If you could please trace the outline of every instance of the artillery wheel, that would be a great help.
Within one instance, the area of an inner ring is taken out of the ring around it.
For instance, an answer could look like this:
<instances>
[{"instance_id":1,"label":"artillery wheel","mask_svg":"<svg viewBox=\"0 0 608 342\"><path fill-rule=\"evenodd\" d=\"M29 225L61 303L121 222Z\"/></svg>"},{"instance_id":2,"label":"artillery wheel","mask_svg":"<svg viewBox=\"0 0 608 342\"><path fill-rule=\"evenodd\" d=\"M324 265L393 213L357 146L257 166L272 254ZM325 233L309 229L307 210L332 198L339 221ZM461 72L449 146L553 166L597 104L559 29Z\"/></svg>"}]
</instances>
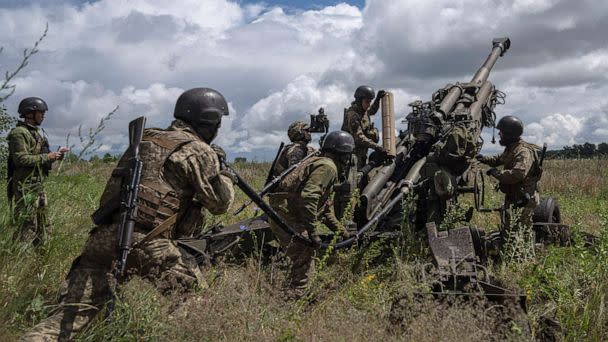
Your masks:
<instances>
[{"instance_id":1,"label":"artillery wheel","mask_svg":"<svg viewBox=\"0 0 608 342\"><path fill-rule=\"evenodd\" d=\"M554 223L561 223L561 214L559 205L556 199L552 197L545 197L547 198L542 198L539 204L535 209L533 215L533 222Z\"/></svg>"},{"instance_id":2,"label":"artillery wheel","mask_svg":"<svg viewBox=\"0 0 608 342\"><path fill-rule=\"evenodd\" d=\"M485 179L484 174L481 170L477 170L474 175L473 184L473 192L475 208L478 212L482 208L485 202Z\"/></svg>"}]
</instances>

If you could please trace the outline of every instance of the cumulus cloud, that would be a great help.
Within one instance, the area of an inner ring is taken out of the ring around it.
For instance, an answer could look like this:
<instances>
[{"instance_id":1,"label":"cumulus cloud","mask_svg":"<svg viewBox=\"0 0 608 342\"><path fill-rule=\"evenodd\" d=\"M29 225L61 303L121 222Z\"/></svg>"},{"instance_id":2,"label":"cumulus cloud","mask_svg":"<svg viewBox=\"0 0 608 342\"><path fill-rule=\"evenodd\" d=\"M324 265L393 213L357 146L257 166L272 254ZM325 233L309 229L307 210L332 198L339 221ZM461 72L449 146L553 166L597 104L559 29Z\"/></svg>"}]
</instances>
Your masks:
<instances>
[{"instance_id":1,"label":"cumulus cloud","mask_svg":"<svg viewBox=\"0 0 608 342\"><path fill-rule=\"evenodd\" d=\"M17 91L6 106L13 109L21 97L36 95L46 98L52 109L45 125L53 140L59 140L81 124L85 127L94 126L103 115L119 104L119 110L104 132L103 147L118 152L126 140L126 122L139 115L148 115L150 126L168 125L176 97L184 90L198 85L219 89L229 100L232 114L223 124L218 141L230 154L271 156L278 142L286 139L286 127L294 120L307 120L309 114L324 105L334 128L340 128L344 107L349 106L355 86L365 84L395 92L397 114L404 117L409 109L406 104L416 99L429 100L432 92L448 83L468 81L489 51L492 38L506 35L512 39L512 48L495 66L490 80L507 94L507 103L497 109L499 116L510 114L519 115L525 123L527 137L538 143L545 141L556 146L587 141L597 142L608 139L607 99L608 45L608 5L599 0L570 1L564 0L475 0L422 2L414 0L392 1L368 0L363 9L343 3L312 9L287 9L264 2L238 2L226 0L207 0L204 7L196 0L173 2L157 0L101 0L81 4L67 0L50 2L13 2L0 10L0 38L5 49L2 55L3 66L15 65L22 49L30 46L49 22L49 35L28 67L16 81Z\"/></svg>"}]
</instances>

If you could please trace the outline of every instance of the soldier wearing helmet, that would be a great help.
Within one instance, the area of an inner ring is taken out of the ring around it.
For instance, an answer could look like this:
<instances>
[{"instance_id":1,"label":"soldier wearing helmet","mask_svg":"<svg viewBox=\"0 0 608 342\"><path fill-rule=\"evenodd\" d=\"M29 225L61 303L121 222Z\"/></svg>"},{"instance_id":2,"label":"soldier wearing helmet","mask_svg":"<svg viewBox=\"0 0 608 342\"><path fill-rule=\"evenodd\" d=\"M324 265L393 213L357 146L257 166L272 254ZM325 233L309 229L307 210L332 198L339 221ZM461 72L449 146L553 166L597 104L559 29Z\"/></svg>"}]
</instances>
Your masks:
<instances>
[{"instance_id":1,"label":"soldier wearing helmet","mask_svg":"<svg viewBox=\"0 0 608 342\"><path fill-rule=\"evenodd\" d=\"M52 163L63 158L65 152L70 151L66 148L61 148L56 152L50 152L48 139L40 127L48 109L46 102L39 97L29 97L24 99L19 103L18 112L21 119L8 135L9 155L7 168L8 172L7 197L14 205L14 213L16 222L20 225L19 231L15 234L20 240L33 243L35 245L41 243L50 231L50 223L47 216L47 199L43 186L43 181L50 171Z\"/></svg>"},{"instance_id":2,"label":"soldier wearing helmet","mask_svg":"<svg viewBox=\"0 0 608 342\"><path fill-rule=\"evenodd\" d=\"M538 153L540 147L522 140L523 124L521 120L514 116L504 116L499 121L496 127L499 131L500 145L505 146L505 150L502 154L494 156L476 156L477 160L492 167L486 172L499 181L499 188L505 195L506 220L505 229L511 229L532 224L532 217L534 209L539 203L538 183L542 172ZM509 210L514 207L521 208L519 218L512 227ZM495 169L498 166L503 166L502 170Z\"/></svg>"},{"instance_id":3,"label":"soldier wearing helmet","mask_svg":"<svg viewBox=\"0 0 608 342\"><path fill-rule=\"evenodd\" d=\"M133 246L127 262L127 274L135 274L152 281L162 293L190 290L205 284L201 271L191 255L177 246L175 239L191 237L200 232L204 220L205 210L215 215L225 213L234 199L233 175L222 168L219 160L226 157L220 147L209 145L217 135L223 117L229 114L227 102L218 91L208 88L193 88L181 94L177 100L174 113L175 119L167 129L145 128L140 148L140 156L143 166L137 201L137 215L133 237ZM61 299L58 312L33 328L23 339L28 340L72 340L77 332L81 330L102 310L111 294L111 287L108 278L118 254L120 219L119 207L122 178L120 170L129 169L129 154L125 153L107 184L100 200L100 207L92 217L97 225L91 232L82 253L73 263L67 278L66 292Z\"/></svg>"},{"instance_id":4,"label":"soldier wearing helmet","mask_svg":"<svg viewBox=\"0 0 608 342\"><path fill-rule=\"evenodd\" d=\"M329 200L333 191L333 186L338 182L344 180L344 176L350 167L351 158L354 147L354 140L349 133L341 131L334 131L327 135L321 148L321 155L309 158L297 167L281 181L273 193L269 195L270 204L285 220L294 230L307 236L315 242L320 242L317 229L317 222L320 221L333 231L347 236L348 234L335 215L333 207ZM299 242L271 221L270 226L286 254L290 258L292 263L290 279L290 287L294 290L296 296L302 295L306 289L308 280L308 273L311 267L315 249Z\"/></svg>"},{"instance_id":5,"label":"soldier wearing helmet","mask_svg":"<svg viewBox=\"0 0 608 342\"><path fill-rule=\"evenodd\" d=\"M275 177L279 175L288 168L293 165L304 159L307 155L315 152L314 148L308 145L311 140L310 126L306 123L302 121L295 121L288 127L288 136L291 142L291 143L284 148L278 158L273 174Z\"/></svg>"},{"instance_id":6,"label":"soldier wearing helmet","mask_svg":"<svg viewBox=\"0 0 608 342\"><path fill-rule=\"evenodd\" d=\"M381 89L376 96L374 90L369 86L362 85L357 88L354 94L355 101L352 102L350 107L345 109L343 121L342 130L348 132L353 136L355 143L355 147L354 154L357 159L357 169L360 169L367 164L367 154L369 148L379 151L386 152L382 146L378 144L379 140L379 135L378 131L371 122L370 115L375 115L379 108L380 99L387 93Z\"/></svg>"}]
</instances>

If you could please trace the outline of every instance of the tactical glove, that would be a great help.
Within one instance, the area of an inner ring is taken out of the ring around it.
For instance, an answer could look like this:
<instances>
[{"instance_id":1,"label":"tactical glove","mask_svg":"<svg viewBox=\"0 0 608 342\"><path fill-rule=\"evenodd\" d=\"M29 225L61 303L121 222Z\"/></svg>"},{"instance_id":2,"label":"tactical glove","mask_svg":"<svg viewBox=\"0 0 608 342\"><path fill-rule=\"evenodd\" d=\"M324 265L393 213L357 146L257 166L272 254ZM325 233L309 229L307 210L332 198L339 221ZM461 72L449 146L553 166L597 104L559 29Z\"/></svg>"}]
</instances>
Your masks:
<instances>
[{"instance_id":1,"label":"tactical glove","mask_svg":"<svg viewBox=\"0 0 608 342\"><path fill-rule=\"evenodd\" d=\"M384 90L379 90L377 94L377 98L380 99L381 99L386 95L386 91Z\"/></svg>"},{"instance_id":2,"label":"tactical glove","mask_svg":"<svg viewBox=\"0 0 608 342\"><path fill-rule=\"evenodd\" d=\"M226 177L230 178L231 182L235 185L238 181L238 179L236 175L232 170L228 168L225 168L220 171L220 175L226 176Z\"/></svg>"},{"instance_id":3,"label":"tactical glove","mask_svg":"<svg viewBox=\"0 0 608 342\"><path fill-rule=\"evenodd\" d=\"M310 239L315 247L319 247L321 245L322 241L319 235L315 234L311 234L310 237Z\"/></svg>"},{"instance_id":4,"label":"tactical glove","mask_svg":"<svg viewBox=\"0 0 608 342\"><path fill-rule=\"evenodd\" d=\"M210 146L216 154L220 162L225 162L226 160L226 154L224 150L218 145L214 144L211 144Z\"/></svg>"},{"instance_id":5,"label":"tactical glove","mask_svg":"<svg viewBox=\"0 0 608 342\"><path fill-rule=\"evenodd\" d=\"M474 158L478 161L483 163L483 161L485 157L481 154L476 154Z\"/></svg>"},{"instance_id":6,"label":"tactical glove","mask_svg":"<svg viewBox=\"0 0 608 342\"><path fill-rule=\"evenodd\" d=\"M489 168L486 172L486 173L488 176L492 176L496 178L497 178L497 177L499 173L498 169L494 168Z\"/></svg>"}]
</instances>

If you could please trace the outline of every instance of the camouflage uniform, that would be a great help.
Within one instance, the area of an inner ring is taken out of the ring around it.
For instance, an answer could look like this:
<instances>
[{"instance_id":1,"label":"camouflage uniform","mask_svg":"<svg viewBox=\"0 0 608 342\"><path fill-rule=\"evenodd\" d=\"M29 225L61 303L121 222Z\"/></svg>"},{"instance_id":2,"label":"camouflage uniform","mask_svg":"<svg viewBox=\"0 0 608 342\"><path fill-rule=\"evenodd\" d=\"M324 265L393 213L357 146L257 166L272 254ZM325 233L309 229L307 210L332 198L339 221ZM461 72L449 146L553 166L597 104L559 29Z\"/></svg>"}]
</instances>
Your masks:
<instances>
[{"instance_id":1,"label":"camouflage uniform","mask_svg":"<svg viewBox=\"0 0 608 342\"><path fill-rule=\"evenodd\" d=\"M432 155L428 157L426 162L421 171L421 179L425 181L423 186L418 190L423 192L419 199L419 213L425 213L425 220L417 222L421 228L428 222L434 222L438 225L443 222L449 201L455 198L458 184L461 176L466 172L470 165L470 160L477 152L479 147L475 139L475 135L472 128L462 124L458 124L452 128L451 132L446 136L444 141L434 146Z\"/></svg>"},{"instance_id":2,"label":"camouflage uniform","mask_svg":"<svg viewBox=\"0 0 608 342\"><path fill-rule=\"evenodd\" d=\"M288 168L296 164L306 157L306 156L315 152L314 148L308 145L308 143L304 141L298 141L293 143L286 146L282 151L277 160L274 172L275 177L279 175L283 172Z\"/></svg>"},{"instance_id":3,"label":"camouflage uniform","mask_svg":"<svg viewBox=\"0 0 608 342\"><path fill-rule=\"evenodd\" d=\"M274 193L269 194L270 204L285 221L297 232L310 237L316 235L315 225L319 219L334 232L342 229L340 222L336 218L329 199L338 176L337 166L329 157L311 157L299 166L281 181ZM309 271L311 267L315 249L299 242L278 226L275 222L271 221L270 225L273 232L280 242L283 249L292 262L291 275L291 287L302 291L307 285Z\"/></svg>"},{"instance_id":4,"label":"camouflage uniform","mask_svg":"<svg viewBox=\"0 0 608 342\"><path fill-rule=\"evenodd\" d=\"M518 141L507 146L502 154L495 156L480 158L480 162L494 167L502 165L503 169L494 175L498 179L500 189L505 195L505 208L508 209L515 207L521 208L520 218L518 221L518 225L529 226L532 224L532 216L535 208L540 201L537 183L540 179L541 174L538 155L539 147L519 139ZM506 213L505 228L510 229L511 228L509 209Z\"/></svg>"},{"instance_id":5,"label":"camouflage uniform","mask_svg":"<svg viewBox=\"0 0 608 342\"><path fill-rule=\"evenodd\" d=\"M367 158L368 148L374 148L378 146L379 136L378 130L372 126L370 115L375 115L379 108L379 101L374 101L369 109L366 112L361 105L354 102L352 102L350 107L344 111L343 124L341 130L349 133L353 136L355 143L355 147L354 154L357 159L357 168L358 170L367 164Z\"/></svg>"},{"instance_id":6,"label":"camouflage uniform","mask_svg":"<svg viewBox=\"0 0 608 342\"><path fill-rule=\"evenodd\" d=\"M193 128L180 120L175 120L167 130L146 129L140 148L140 154L144 165L138 198L138 215L133 237L134 245L127 262L127 273L141 276L154 282L161 292L191 288L204 283L203 276L195 261L188 253L178 247L173 239L191 236L202 228L203 220L203 207L213 214L225 213L233 201L234 192L231 180L220 173L218 158L210 146L198 138ZM40 323L24 336L22 340L49 341L73 339L75 334L89 323L111 297L113 263L118 257L118 244L120 224L120 213L115 211L106 224L99 225L92 230L81 255L75 260L67 277L66 289L61 295L59 308L56 313ZM111 205L120 187L120 180L114 176L108 183L100 202L100 207ZM142 243L138 243L160 222L175 216L176 220L165 233ZM123 158L119 163L120 168L127 159Z\"/></svg>"},{"instance_id":7,"label":"camouflage uniform","mask_svg":"<svg viewBox=\"0 0 608 342\"><path fill-rule=\"evenodd\" d=\"M7 137L9 148L8 168L9 172L9 181L7 185L8 198L14 202L14 214L16 221L20 226L19 231L15 233L15 237L27 242L40 243L50 231L50 224L48 218L47 199L43 186L43 180L50 170L52 162L48 157L49 147L48 139L40 133L39 128L19 121L16 127L10 131Z\"/></svg>"}]
</instances>

